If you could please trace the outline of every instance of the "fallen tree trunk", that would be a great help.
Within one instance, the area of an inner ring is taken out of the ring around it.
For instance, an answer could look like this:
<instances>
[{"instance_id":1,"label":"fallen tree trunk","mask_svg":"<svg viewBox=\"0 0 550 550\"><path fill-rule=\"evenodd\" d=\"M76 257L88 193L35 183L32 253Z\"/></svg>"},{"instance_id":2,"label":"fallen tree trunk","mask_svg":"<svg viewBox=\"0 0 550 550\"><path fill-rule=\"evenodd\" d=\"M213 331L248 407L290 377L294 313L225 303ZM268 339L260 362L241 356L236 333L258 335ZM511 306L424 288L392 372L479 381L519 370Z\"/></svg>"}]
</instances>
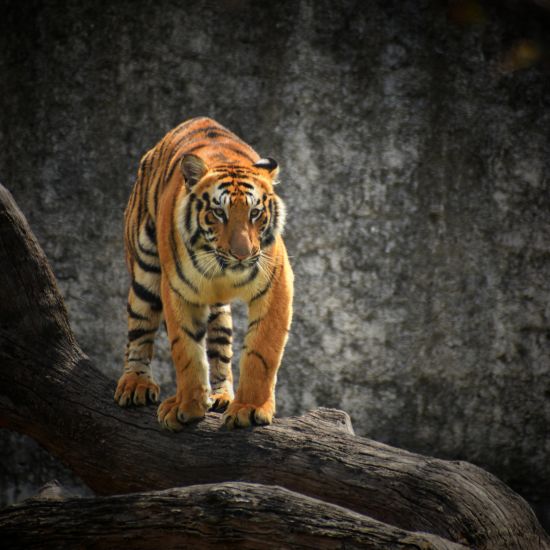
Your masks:
<instances>
[{"instance_id":1,"label":"fallen tree trunk","mask_svg":"<svg viewBox=\"0 0 550 550\"><path fill-rule=\"evenodd\" d=\"M0 524L4 543L9 540L9 547L53 549L78 546L109 550L116 548L162 549L199 548L294 548L358 548L378 550L384 548L407 550L426 548L437 550L457 550L465 547L425 533L412 533L382 523L344 508L304 496L279 487L232 482L234 483L209 484L129 495L59 501L30 499L22 504L0 511Z\"/></svg>"},{"instance_id":2,"label":"fallen tree trunk","mask_svg":"<svg viewBox=\"0 0 550 550\"><path fill-rule=\"evenodd\" d=\"M404 530L429 532L451 541L480 548L550 548L548 539L526 502L490 474L467 463L443 461L418 455L352 435L345 413L320 409L299 418L279 419L271 426L231 432L223 430L219 415L214 414L176 434L161 431L152 408L120 409L113 401L114 383L97 370L79 349L68 324L65 308L46 258L8 192L0 188L0 380L0 425L30 435L65 463L95 491L104 495L165 489L180 486L238 481L276 485L346 508Z\"/></svg>"}]
</instances>

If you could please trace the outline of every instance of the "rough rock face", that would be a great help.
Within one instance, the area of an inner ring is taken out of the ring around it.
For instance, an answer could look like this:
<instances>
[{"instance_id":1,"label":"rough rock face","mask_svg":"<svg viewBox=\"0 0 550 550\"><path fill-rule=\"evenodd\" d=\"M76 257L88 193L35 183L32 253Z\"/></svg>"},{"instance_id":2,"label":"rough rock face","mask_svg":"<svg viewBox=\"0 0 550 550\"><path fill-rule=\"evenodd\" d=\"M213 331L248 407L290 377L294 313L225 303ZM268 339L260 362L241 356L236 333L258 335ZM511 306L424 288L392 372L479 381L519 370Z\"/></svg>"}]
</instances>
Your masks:
<instances>
[{"instance_id":1,"label":"rough rock face","mask_svg":"<svg viewBox=\"0 0 550 550\"><path fill-rule=\"evenodd\" d=\"M515 1L461 12L429 0L259 3L245 0L227 0L218 3L162 1L145 5L99 2L82 9L79 2L14 3L8 9L0 34L0 178L19 203L51 261L82 347L115 380L119 375L125 339L125 305L128 279L123 261L122 216L140 156L178 122L195 115L209 115L230 128L265 155L276 157L282 166L280 191L289 209L286 239L297 279L294 324L278 383L279 415L298 414L319 405L343 408L351 414L357 433L425 454L469 460L494 472L542 510L550 492L550 191L549 178L550 81L543 37L549 35L544 12ZM51 478L69 476L29 441L5 432L2 436L1 498L6 502L19 498ZM166 345L161 346L156 367L166 395L174 381Z\"/></svg>"}]
</instances>

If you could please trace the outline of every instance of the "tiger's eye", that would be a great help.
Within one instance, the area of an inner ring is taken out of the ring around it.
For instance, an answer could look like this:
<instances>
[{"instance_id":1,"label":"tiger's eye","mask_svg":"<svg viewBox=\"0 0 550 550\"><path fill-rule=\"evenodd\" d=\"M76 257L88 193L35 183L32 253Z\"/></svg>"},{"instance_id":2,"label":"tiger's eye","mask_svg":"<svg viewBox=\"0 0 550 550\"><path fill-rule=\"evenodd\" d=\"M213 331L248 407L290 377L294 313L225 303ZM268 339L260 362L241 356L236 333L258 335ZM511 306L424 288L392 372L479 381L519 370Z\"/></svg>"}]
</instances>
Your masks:
<instances>
[{"instance_id":1,"label":"tiger's eye","mask_svg":"<svg viewBox=\"0 0 550 550\"><path fill-rule=\"evenodd\" d=\"M225 212L223 209L219 208L215 208L214 210L213 208L213 212L216 217L223 221L225 216Z\"/></svg>"},{"instance_id":2,"label":"tiger's eye","mask_svg":"<svg viewBox=\"0 0 550 550\"><path fill-rule=\"evenodd\" d=\"M251 219L253 220L257 218L258 218L261 213L261 210L256 208L255 208L251 210L250 215Z\"/></svg>"}]
</instances>

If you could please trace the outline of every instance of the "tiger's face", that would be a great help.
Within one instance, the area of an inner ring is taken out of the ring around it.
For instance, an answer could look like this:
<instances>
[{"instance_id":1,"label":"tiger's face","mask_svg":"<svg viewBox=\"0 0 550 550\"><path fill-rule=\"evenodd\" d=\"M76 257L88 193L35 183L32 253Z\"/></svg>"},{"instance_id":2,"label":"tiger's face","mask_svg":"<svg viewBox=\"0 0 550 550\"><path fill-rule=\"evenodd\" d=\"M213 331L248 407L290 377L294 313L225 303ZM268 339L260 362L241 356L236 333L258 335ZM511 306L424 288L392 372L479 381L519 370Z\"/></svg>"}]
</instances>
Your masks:
<instances>
[{"instance_id":1,"label":"tiger's face","mask_svg":"<svg viewBox=\"0 0 550 550\"><path fill-rule=\"evenodd\" d=\"M285 213L284 203L274 194L273 187L278 171L276 162L271 159L263 159L251 166L221 166L209 170L201 159L194 155L187 155L181 160L182 171L189 193L183 211L184 225L190 247L193 249L195 257L202 260L202 265L210 265L211 274L219 274L225 270L238 271L253 267L257 264L262 265L262 259L266 260L266 252L283 228Z\"/></svg>"}]
</instances>

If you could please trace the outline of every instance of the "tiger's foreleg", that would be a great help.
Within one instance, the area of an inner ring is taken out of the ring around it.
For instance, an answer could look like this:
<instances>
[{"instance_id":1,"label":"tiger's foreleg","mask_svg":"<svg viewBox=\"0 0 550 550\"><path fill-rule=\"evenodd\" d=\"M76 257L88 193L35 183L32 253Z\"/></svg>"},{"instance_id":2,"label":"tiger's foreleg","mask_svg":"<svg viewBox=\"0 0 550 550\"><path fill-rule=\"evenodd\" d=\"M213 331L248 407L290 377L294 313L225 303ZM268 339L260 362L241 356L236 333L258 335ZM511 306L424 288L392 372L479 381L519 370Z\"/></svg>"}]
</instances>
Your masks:
<instances>
[{"instance_id":1,"label":"tiger's foreleg","mask_svg":"<svg viewBox=\"0 0 550 550\"><path fill-rule=\"evenodd\" d=\"M212 389L211 397L213 404L211 410L223 412L234 398L233 381L231 366L232 350L232 329L231 306L227 305L215 305L210 307L210 314L208 319L207 340L207 354L210 367L210 381Z\"/></svg>"},{"instance_id":2,"label":"tiger's foreleg","mask_svg":"<svg viewBox=\"0 0 550 550\"><path fill-rule=\"evenodd\" d=\"M133 261L132 278L127 307L128 315L128 339L125 355L124 371L118 382L114 398L120 406L135 405L145 405L148 401L154 403L159 401L160 389L153 376L150 364L153 353L154 338L160 323L162 312L162 304L160 296L160 267L153 242L147 241L141 247Z\"/></svg>"},{"instance_id":3,"label":"tiger's foreleg","mask_svg":"<svg viewBox=\"0 0 550 550\"><path fill-rule=\"evenodd\" d=\"M240 362L240 380L235 399L229 406L224 416L225 423L228 428L245 427L255 424L262 425L271 423L275 410L275 388L278 370L287 339L291 321L293 288L291 267L286 265L287 269L282 268L275 275L269 291L249 303L249 323Z\"/></svg>"},{"instance_id":4,"label":"tiger's foreleg","mask_svg":"<svg viewBox=\"0 0 550 550\"><path fill-rule=\"evenodd\" d=\"M203 417L211 405L208 362L206 354L205 341L209 308L205 305L194 305L184 300L170 284L167 278L162 280L162 293L165 317L174 366L176 371L176 394L162 402L158 410L158 419L162 426L173 431L181 430L183 424Z\"/></svg>"}]
</instances>

